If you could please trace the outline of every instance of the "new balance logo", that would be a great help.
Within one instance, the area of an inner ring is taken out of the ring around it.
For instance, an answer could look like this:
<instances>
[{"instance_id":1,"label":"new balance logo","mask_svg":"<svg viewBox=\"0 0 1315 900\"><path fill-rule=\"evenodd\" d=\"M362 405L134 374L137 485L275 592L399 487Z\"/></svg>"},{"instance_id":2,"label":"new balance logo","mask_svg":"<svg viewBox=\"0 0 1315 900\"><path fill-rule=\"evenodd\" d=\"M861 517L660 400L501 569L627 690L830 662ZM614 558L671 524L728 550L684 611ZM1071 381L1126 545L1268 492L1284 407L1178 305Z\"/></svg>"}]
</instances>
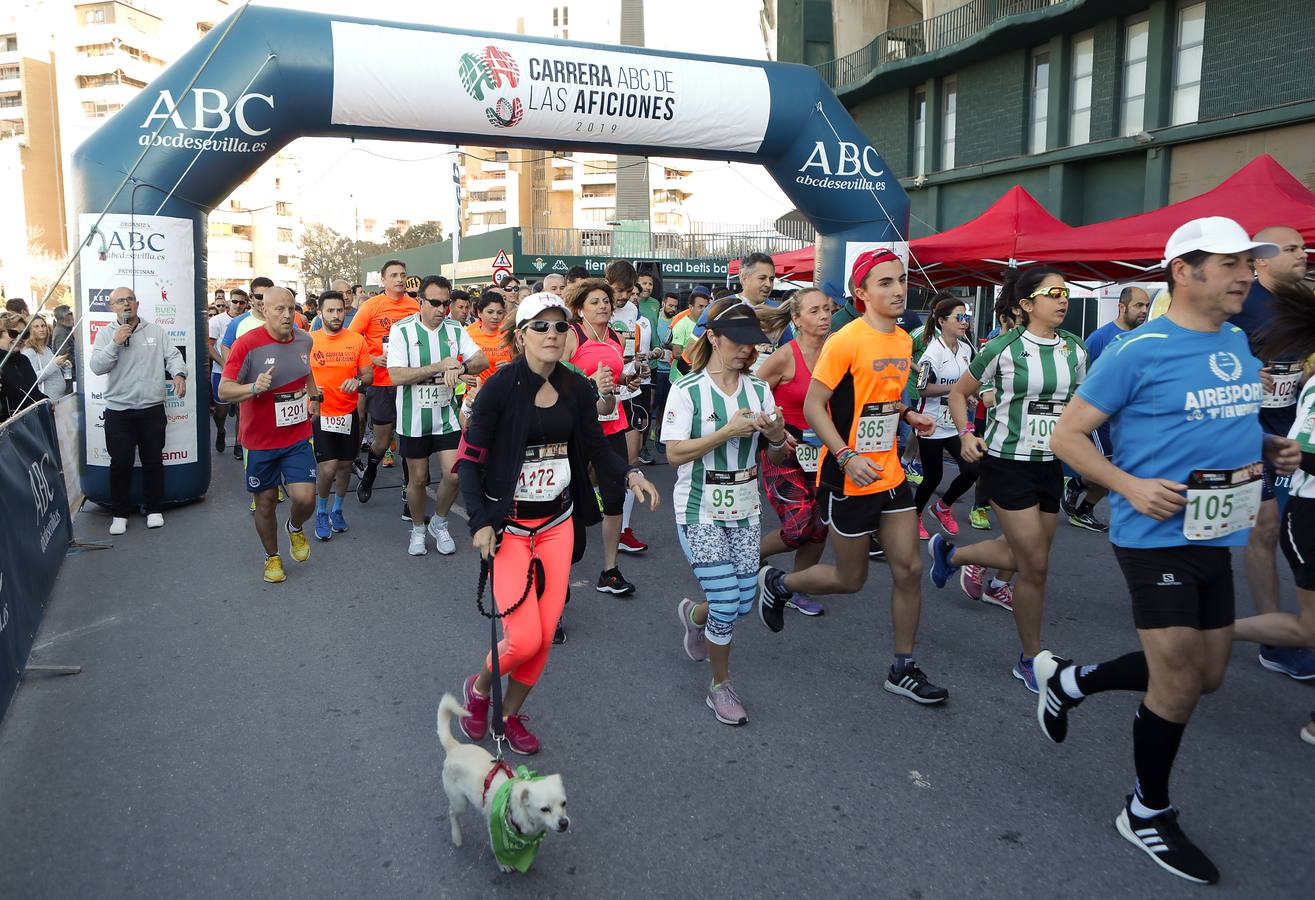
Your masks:
<instances>
[{"instance_id":1,"label":"new balance logo","mask_svg":"<svg viewBox=\"0 0 1315 900\"><path fill-rule=\"evenodd\" d=\"M1172 573L1162 573L1159 584L1161 586L1182 586L1182 582Z\"/></svg>"},{"instance_id":2,"label":"new balance logo","mask_svg":"<svg viewBox=\"0 0 1315 900\"><path fill-rule=\"evenodd\" d=\"M264 363L266 365L273 365L277 362L275 357L265 358Z\"/></svg>"}]
</instances>

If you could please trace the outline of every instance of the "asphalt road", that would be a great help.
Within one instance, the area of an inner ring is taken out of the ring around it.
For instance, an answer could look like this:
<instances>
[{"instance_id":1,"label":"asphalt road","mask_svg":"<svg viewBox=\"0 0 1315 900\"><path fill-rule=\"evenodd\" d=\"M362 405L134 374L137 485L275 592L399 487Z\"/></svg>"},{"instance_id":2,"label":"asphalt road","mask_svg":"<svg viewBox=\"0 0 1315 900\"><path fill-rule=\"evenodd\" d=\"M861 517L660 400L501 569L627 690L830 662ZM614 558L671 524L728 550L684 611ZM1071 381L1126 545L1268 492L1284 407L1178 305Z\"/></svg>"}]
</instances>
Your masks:
<instances>
[{"instance_id":1,"label":"asphalt road","mask_svg":"<svg viewBox=\"0 0 1315 900\"><path fill-rule=\"evenodd\" d=\"M564 774L573 824L567 835L550 835L529 875L499 875L473 812L467 814L465 848L450 846L434 722L437 699L477 666L489 632L473 605L477 562L462 528L456 557L408 558L393 469L365 508L348 498L349 532L321 545L279 585L266 585L237 462L224 456L206 501L167 513L166 529L148 532L140 519L109 549L69 557L49 606L33 662L83 665L77 677L32 677L21 686L0 729L0 892L5 897L704 897L886 897L890 898L1188 896L1200 889L1165 874L1116 835L1112 822L1132 782L1131 725L1136 696L1101 695L1076 710L1067 744L1052 746L1034 724L1034 698L1008 673L1018 647L1009 614L926 584L918 659L952 694L945 707L925 709L879 690L890 654L889 575L878 563L860 595L828 599L826 616L807 620L790 611L784 634L772 635L752 616L738 626L732 670L751 719L743 729L719 725L702 702L708 672L682 656L674 603L697 588L676 542L670 509L637 514L635 526L651 550L622 564L641 590L630 600L596 594L598 532L575 575L567 645L557 648L526 710L545 747L531 766ZM1238 645L1224 690L1203 704L1185 737L1172 788L1186 827L1223 870L1218 897L1311 897L1315 863L1307 828L1315 789L1315 750L1297 740L1315 689L1259 669L1253 647ZM1109 658L1136 644L1123 584L1105 538L1062 525L1054 555L1045 631L1047 645L1086 662ZM88 509L75 522L79 540L107 540L108 516ZM669 499L672 472L661 465L648 470ZM1250 609L1239 561L1239 613Z\"/></svg>"}]
</instances>

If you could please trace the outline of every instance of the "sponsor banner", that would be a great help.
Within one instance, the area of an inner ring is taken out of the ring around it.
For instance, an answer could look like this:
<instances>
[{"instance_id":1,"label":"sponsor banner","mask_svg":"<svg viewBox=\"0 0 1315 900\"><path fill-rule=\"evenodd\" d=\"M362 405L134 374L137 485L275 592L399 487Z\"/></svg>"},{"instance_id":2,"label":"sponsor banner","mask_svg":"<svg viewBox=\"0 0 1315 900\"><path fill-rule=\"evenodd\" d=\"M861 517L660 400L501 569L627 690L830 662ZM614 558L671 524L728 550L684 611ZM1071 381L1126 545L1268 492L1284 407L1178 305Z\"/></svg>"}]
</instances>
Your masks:
<instances>
[{"instance_id":1,"label":"sponsor banner","mask_svg":"<svg viewBox=\"0 0 1315 900\"><path fill-rule=\"evenodd\" d=\"M823 139L815 141L808 156L798 168L794 179L797 184L827 190L850 190L868 192L884 192L895 179L888 172L878 152L869 143L860 144L848 141Z\"/></svg>"},{"instance_id":2,"label":"sponsor banner","mask_svg":"<svg viewBox=\"0 0 1315 900\"><path fill-rule=\"evenodd\" d=\"M333 21L332 124L575 142L597 142L754 153L763 143L770 114L770 90L765 70L760 66L654 56L649 54L549 45L500 36L463 35ZM427 60L424 78L397 60Z\"/></svg>"},{"instance_id":3,"label":"sponsor banner","mask_svg":"<svg viewBox=\"0 0 1315 900\"><path fill-rule=\"evenodd\" d=\"M631 260L635 263L660 262L662 278L667 281L676 280L723 281L727 278L729 260L724 258L701 258L654 259L650 257L636 257ZM607 264L617 256L606 257L543 255L528 256L523 254L518 259L519 270L540 277L553 273L565 275L570 268L579 265L584 267L591 277L602 277Z\"/></svg>"},{"instance_id":4,"label":"sponsor banner","mask_svg":"<svg viewBox=\"0 0 1315 900\"><path fill-rule=\"evenodd\" d=\"M88 327L80 330L80 358L89 362L95 337L101 329L117 327L108 303L109 294L119 286L132 286L139 303L139 318L160 325L188 363L186 398L175 397L171 383L166 383L166 441L163 453L165 466L198 462L197 427L198 374L208 377L210 367L205 360L191 360L195 339L195 279L192 220L159 216L107 214L93 235L88 236L99 216L86 212L78 218L82 240L80 255L81 314ZM110 466L104 437L104 389L107 377L97 375L84 363L82 375L85 398L85 438L87 466Z\"/></svg>"},{"instance_id":5,"label":"sponsor banner","mask_svg":"<svg viewBox=\"0 0 1315 900\"><path fill-rule=\"evenodd\" d=\"M42 401L0 425L0 520L6 524L0 531L0 716L2 716L18 683L72 535L61 465L54 413L50 401Z\"/></svg>"},{"instance_id":6,"label":"sponsor banner","mask_svg":"<svg viewBox=\"0 0 1315 900\"><path fill-rule=\"evenodd\" d=\"M62 462L63 478L71 521L85 499L81 484L81 480L78 465L81 436L81 418L79 413L76 393L70 393L54 401L54 416L59 449Z\"/></svg>"},{"instance_id":7,"label":"sponsor banner","mask_svg":"<svg viewBox=\"0 0 1315 900\"><path fill-rule=\"evenodd\" d=\"M263 137L271 131L275 115L275 100L272 95L255 92L243 93L232 98L222 90L202 86L183 93L176 98L170 89L158 90L150 110L138 126L138 146L180 149L184 151L254 154L265 154L270 146ZM173 126L174 130L160 125L166 121Z\"/></svg>"}]
</instances>

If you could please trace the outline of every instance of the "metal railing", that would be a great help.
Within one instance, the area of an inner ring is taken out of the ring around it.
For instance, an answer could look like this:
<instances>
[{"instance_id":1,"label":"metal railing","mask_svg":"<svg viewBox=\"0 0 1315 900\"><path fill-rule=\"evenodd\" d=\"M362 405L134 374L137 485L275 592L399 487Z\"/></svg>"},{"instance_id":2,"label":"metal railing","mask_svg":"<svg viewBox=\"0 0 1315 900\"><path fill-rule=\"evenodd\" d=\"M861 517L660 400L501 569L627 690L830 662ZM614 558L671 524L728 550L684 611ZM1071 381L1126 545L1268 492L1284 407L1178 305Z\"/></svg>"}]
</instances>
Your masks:
<instances>
[{"instance_id":1,"label":"metal railing","mask_svg":"<svg viewBox=\"0 0 1315 900\"><path fill-rule=\"evenodd\" d=\"M836 89L858 82L880 66L937 51L972 38L988 26L1008 17L1068 4L1074 0L970 0L961 6L937 16L889 29L877 35L874 40L853 53L814 66L828 85Z\"/></svg>"},{"instance_id":2,"label":"metal railing","mask_svg":"<svg viewBox=\"0 0 1315 900\"><path fill-rule=\"evenodd\" d=\"M775 254L799 249L813 243L808 237L783 235L773 229L750 229L730 231L707 230L695 222L689 233L661 231L634 232L608 227L585 229L525 226L521 230L521 250L523 254L549 256L647 256L658 259L713 258L739 258L753 251Z\"/></svg>"}]
</instances>

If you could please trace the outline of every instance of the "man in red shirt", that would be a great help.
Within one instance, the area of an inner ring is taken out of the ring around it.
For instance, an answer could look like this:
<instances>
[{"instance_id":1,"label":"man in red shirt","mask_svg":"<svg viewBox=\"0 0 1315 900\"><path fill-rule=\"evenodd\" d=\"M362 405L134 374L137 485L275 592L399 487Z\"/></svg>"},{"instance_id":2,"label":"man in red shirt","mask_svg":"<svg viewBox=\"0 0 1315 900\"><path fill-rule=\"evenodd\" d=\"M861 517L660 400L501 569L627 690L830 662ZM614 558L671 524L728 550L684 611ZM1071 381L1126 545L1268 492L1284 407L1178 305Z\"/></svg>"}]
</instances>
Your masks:
<instances>
[{"instance_id":1,"label":"man in red shirt","mask_svg":"<svg viewBox=\"0 0 1315 900\"><path fill-rule=\"evenodd\" d=\"M275 584L286 579L278 547L276 516L278 487L283 483L292 502L286 526L292 558L300 563L309 558L310 546L301 528L314 509L317 466L311 439L311 416L318 416L320 399L310 367L311 337L307 332L294 328L295 303L291 291L275 286L264 291L264 327L252 329L237 339L227 355L218 393L222 402L241 403L240 440L246 452L247 491L255 495L255 526L266 553L264 580Z\"/></svg>"},{"instance_id":2,"label":"man in red shirt","mask_svg":"<svg viewBox=\"0 0 1315 900\"><path fill-rule=\"evenodd\" d=\"M387 369L387 343L390 330L393 324L419 311L419 302L406 293L407 272L405 262L390 259L382 268L383 293L370 298L360 307L348 326L350 330L363 335L374 365L373 381L366 393L366 414L374 429L374 439L368 453L366 468L358 483L357 496L360 503L367 503L370 499L378 468L393 439L396 416L396 391Z\"/></svg>"}]
</instances>

